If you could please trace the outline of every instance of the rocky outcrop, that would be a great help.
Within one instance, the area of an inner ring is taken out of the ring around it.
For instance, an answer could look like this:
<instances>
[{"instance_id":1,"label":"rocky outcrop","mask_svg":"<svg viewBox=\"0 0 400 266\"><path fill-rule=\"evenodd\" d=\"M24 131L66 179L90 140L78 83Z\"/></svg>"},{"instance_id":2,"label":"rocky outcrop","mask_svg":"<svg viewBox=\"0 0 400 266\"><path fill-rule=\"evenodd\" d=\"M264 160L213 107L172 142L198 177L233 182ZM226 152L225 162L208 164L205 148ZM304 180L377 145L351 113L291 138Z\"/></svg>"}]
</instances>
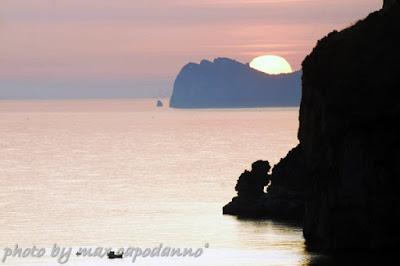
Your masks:
<instances>
[{"instance_id":1,"label":"rocky outcrop","mask_svg":"<svg viewBox=\"0 0 400 266\"><path fill-rule=\"evenodd\" d=\"M300 112L300 126L298 134L300 144L274 167L269 191L257 204L260 217L269 217L270 210L283 209L290 209L285 205L296 206L299 199L304 205L304 234L308 248L314 250L337 251L361 249L366 250L384 250L396 248L399 237L397 227L400 221L400 193L398 193L400 182L400 105L399 100L400 78L399 74L400 64L400 6L397 1L385 1L385 9L370 14L367 18L340 32L334 31L320 41L309 56L303 61L302 98Z\"/></svg>"},{"instance_id":2,"label":"rocky outcrop","mask_svg":"<svg viewBox=\"0 0 400 266\"><path fill-rule=\"evenodd\" d=\"M202 60L200 64L190 63L183 67L176 79L174 85L173 93L170 100L170 106L176 108L221 108L244 107L285 106L299 106L301 91L301 73L300 71L289 74L273 75L269 75L250 68L248 64L243 64L234 60L226 58L218 58L213 61Z\"/></svg>"},{"instance_id":3,"label":"rocky outcrop","mask_svg":"<svg viewBox=\"0 0 400 266\"><path fill-rule=\"evenodd\" d=\"M399 195L398 191L400 174L400 130L397 124L400 120L400 106L398 92L400 88L400 42L398 36L400 32L400 10L397 4L384 11L375 12L353 26L340 32L333 32L320 41L303 63L303 83L299 135L300 144L303 150L303 163L310 174L306 181L307 192L305 214L304 235L310 248L327 250L352 249L371 249L394 248L398 240L397 226L400 216Z\"/></svg>"},{"instance_id":4,"label":"rocky outcrop","mask_svg":"<svg viewBox=\"0 0 400 266\"><path fill-rule=\"evenodd\" d=\"M233 198L232 201L223 207L223 214L237 215L245 217L258 217L264 214L263 205L262 205L265 194L265 187L269 184L270 180L270 176L268 173L271 167L268 161L261 161L261 160L252 164L252 170L250 171L245 170L245 172L241 174L234 189L237 191L237 197Z\"/></svg>"},{"instance_id":5,"label":"rocky outcrop","mask_svg":"<svg viewBox=\"0 0 400 266\"><path fill-rule=\"evenodd\" d=\"M268 188L268 193L257 193L256 191L260 192L260 185L251 185L252 188L259 188L257 189L246 189L248 183L252 184L256 183L251 181L262 174L255 174L254 168L255 163L251 172L246 171L241 175L235 188L239 195L233 198L231 202L224 206L223 211L224 214L235 215L242 217L261 218L273 218L297 222L301 222L304 214L304 184L296 181L300 180L296 174L302 172L302 165L298 164L297 155L301 149L297 147L288 154L287 160L283 160L275 166L270 177L264 170L264 177L258 178L267 182L259 182L263 187L267 186L271 180L272 184ZM284 176L284 178L279 177Z\"/></svg>"}]
</instances>

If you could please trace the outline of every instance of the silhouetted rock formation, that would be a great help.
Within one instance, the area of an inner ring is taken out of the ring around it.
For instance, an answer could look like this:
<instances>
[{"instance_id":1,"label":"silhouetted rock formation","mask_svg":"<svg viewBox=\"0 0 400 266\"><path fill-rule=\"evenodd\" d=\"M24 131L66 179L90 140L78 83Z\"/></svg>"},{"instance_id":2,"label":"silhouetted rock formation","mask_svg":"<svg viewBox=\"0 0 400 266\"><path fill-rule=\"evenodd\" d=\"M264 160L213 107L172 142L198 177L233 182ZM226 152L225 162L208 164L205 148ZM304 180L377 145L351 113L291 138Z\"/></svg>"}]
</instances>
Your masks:
<instances>
[{"instance_id":1,"label":"silhouetted rock formation","mask_svg":"<svg viewBox=\"0 0 400 266\"><path fill-rule=\"evenodd\" d=\"M247 65L228 58L217 58L212 62L204 60L199 64L192 63L185 65L175 80L173 93L170 102L170 107L181 108L220 108L243 107L284 106L299 106L301 94L301 71L295 72L290 74L270 75L260 72L251 68Z\"/></svg>"},{"instance_id":2,"label":"silhouetted rock formation","mask_svg":"<svg viewBox=\"0 0 400 266\"><path fill-rule=\"evenodd\" d=\"M288 153L288 155L273 167L271 178L271 185L269 188L268 193L274 196L274 202L263 203L270 205L272 209L274 204L278 203L279 212L274 214L274 217L284 219L290 219L300 221L303 219L304 211L305 178L307 177L307 172L303 164L300 160L302 152L301 147L297 146Z\"/></svg>"},{"instance_id":3,"label":"silhouetted rock formation","mask_svg":"<svg viewBox=\"0 0 400 266\"><path fill-rule=\"evenodd\" d=\"M262 200L262 196L265 195L264 188L268 185L270 181L270 177L268 173L271 167L268 161L261 161L261 160L252 164L252 169L250 172L246 170L242 173L237 182L235 189L238 195L237 197L233 198L232 202L226 205L223 209L223 213L226 214L238 215L250 217L255 217L262 213L262 205L259 204L263 202Z\"/></svg>"},{"instance_id":4,"label":"silhouetted rock formation","mask_svg":"<svg viewBox=\"0 0 400 266\"><path fill-rule=\"evenodd\" d=\"M303 153L302 158L310 174L307 183L307 192L304 234L309 247L319 249L350 249L354 248L367 249L394 248L398 241L397 227L400 220L399 195L398 191L400 174L400 131L397 124L400 120L400 105L399 100L400 78L399 74L400 64L400 9L397 4L384 11L375 12L353 26L340 32L334 32L318 42L317 46L303 63L303 95L300 112L299 138Z\"/></svg>"},{"instance_id":5,"label":"silhouetted rock formation","mask_svg":"<svg viewBox=\"0 0 400 266\"><path fill-rule=\"evenodd\" d=\"M255 171L250 172L246 171L241 175L235 188L238 193L238 197L233 198L231 202L226 205L223 209L223 213L225 214L257 218L275 218L301 222L304 212L304 185L303 180L298 178L298 174L302 174L303 167L297 159L300 152L299 146L290 152L285 160L281 160L274 168L271 175L263 178L258 178L260 185L252 185L256 182L250 182L253 189L246 189L249 180L254 179L262 174L254 174ZM273 184L268 187L268 193L260 192L261 184L263 188L271 182ZM253 166L255 170L257 161ZM267 173L270 167L268 163ZM267 181L266 183L262 183L262 180ZM265 172L260 170L260 173Z\"/></svg>"},{"instance_id":6,"label":"silhouetted rock formation","mask_svg":"<svg viewBox=\"0 0 400 266\"><path fill-rule=\"evenodd\" d=\"M257 199L264 194L264 187L267 186L270 180L268 173L271 167L268 161L261 161L261 160L252 164L252 168L251 172L246 170L239 178L236 185L235 189L237 192L239 197L250 199Z\"/></svg>"},{"instance_id":7,"label":"silhouetted rock formation","mask_svg":"<svg viewBox=\"0 0 400 266\"><path fill-rule=\"evenodd\" d=\"M270 209L277 210L284 198L279 193L293 191L299 192L296 197L289 197L287 204L296 206L296 200L304 198L304 234L308 248L318 250L349 250L360 249L377 250L397 248L399 234L397 229L400 219L399 189L400 183L400 108L399 98L400 80L399 72L400 66L400 6L397 1L385 1L385 9L371 14L364 20L340 32L334 31L320 41L309 56L303 61L302 98L300 112L299 145L274 167L269 192L263 197L264 203L256 203L270 208L258 208L258 216L269 216ZM279 203L272 201L270 194L278 196Z\"/></svg>"},{"instance_id":8,"label":"silhouetted rock formation","mask_svg":"<svg viewBox=\"0 0 400 266\"><path fill-rule=\"evenodd\" d=\"M161 100L157 100L156 105L158 107L163 107L163 102Z\"/></svg>"}]
</instances>

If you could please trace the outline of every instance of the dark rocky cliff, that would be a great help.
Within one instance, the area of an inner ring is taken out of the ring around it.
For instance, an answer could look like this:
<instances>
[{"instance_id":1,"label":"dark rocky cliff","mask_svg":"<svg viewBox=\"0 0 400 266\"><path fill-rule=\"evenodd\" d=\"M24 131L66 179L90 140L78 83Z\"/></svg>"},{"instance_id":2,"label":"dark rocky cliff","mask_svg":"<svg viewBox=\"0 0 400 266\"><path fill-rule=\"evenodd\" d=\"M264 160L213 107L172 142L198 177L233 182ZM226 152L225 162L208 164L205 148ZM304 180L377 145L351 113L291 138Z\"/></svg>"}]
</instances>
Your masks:
<instances>
[{"instance_id":1,"label":"dark rocky cliff","mask_svg":"<svg viewBox=\"0 0 400 266\"><path fill-rule=\"evenodd\" d=\"M307 188L304 234L309 247L319 249L339 249L358 248L377 249L396 246L398 239L397 228L400 216L399 200L400 158L400 104L399 100L400 78L400 11L399 6L393 4L391 8L370 14L366 19L340 32L333 32L318 42L312 53L303 61L303 84L300 117L299 139L303 152L304 163L309 173L306 180Z\"/></svg>"},{"instance_id":2,"label":"dark rocky cliff","mask_svg":"<svg viewBox=\"0 0 400 266\"><path fill-rule=\"evenodd\" d=\"M383 6L383 10L387 10L391 8L396 5L400 5L400 0L384 0L383 3L384 1Z\"/></svg>"},{"instance_id":3,"label":"dark rocky cliff","mask_svg":"<svg viewBox=\"0 0 400 266\"><path fill-rule=\"evenodd\" d=\"M271 217L274 210L292 211L291 206L299 207L298 200L302 199L304 206L304 235L309 249L331 251L362 249L372 250L395 249L399 238L398 227L400 220L400 193L398 192L400 183L400 71L400 0L385 1L385 9L370 14L367 18L340 32L334 31L320 41L309 56L303 61L302 97L300 111L300 126L298 134L300 144L275 166L271 177L272 183L267 194L254 205L269 208L258 208L259 214L254 216ZM231 214L241 215L241 209L236 208L234 201L229 204ZM280 212L278 216L285 217L285 212Z\"/></svg>"},{"instance_id":4,"label":"dark rocky cliff","mask_svg":"<svg viewBox=\"0 0 400 266\"><path fill-rule=\"evenodd\" d=\"M301 73L300 71L289 74L273 75L269 75L250 68L247 64L243 64L234 60L226 58L217 58L213 62L204 60L199 64L191 63L184 66L175 80L173 93L170 102L170 106L176 108L215 108L281 106L299 106L301 94Z\"/></svg>"}]
</instances>

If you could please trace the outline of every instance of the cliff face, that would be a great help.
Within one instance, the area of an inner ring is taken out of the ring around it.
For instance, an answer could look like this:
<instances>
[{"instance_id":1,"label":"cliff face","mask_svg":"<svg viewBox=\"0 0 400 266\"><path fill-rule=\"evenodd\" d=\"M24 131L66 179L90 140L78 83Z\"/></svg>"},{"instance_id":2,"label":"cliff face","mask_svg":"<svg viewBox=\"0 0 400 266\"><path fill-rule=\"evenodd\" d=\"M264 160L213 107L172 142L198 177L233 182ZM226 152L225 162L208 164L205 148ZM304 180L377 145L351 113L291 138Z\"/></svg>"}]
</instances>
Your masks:
<instances>
[{"instance_id":1,"label":"cliff face","mask_svg":"<svg viewBox=\"0 0 400 266\"><path fill-rule=\"evenodd\" d=\"M296 72L291 74L273 75L268 75L253 69L247 65L228 58L217 58L212 62L204 60L199 64L190 63L183 67L175 80L173 93L170 102L170 107L181 108L210 108L243 107L284 106L298 106L300 102L301 92L301 72Z\"/></svg>"},{"instance_id":2,"label":"cliff face","mask_svg":"<svg viewBox=\"0 0 400 266\"><path fill-rule=\"evenodd\" d=\"M399 100L400 80L399 72L400 68L400 7L395 4L383 11L376 12L342 32L334 32L322 39L303 63L303 83L300 119L299 137L302 154L297 160L302 161L308 173L301 178L306 178L306 190L304 235L310 248L335 250L352 248L369 249L394 248L398 240L397 226L400 220L399 190L400 170L400 126L400 104Z\"/></svg>"},{"instance_id":3,"label":"cliff face","mask_svg":"<svg viewBox=\"0 0 400 266\"><path fill-rule=\"evenodd\" d=\"M300 111L299 145L294 149L274 167L270 178L272 183L267 194L255 201L249 202L237 197L225 207L226 213L235 215L250 214L256 217L300 218L304 216L304 234L308 248L312 250L333 250L362 249L373 250L392 249L397 247L399 236L397 227L400 221L400 143L400 51L400 7L395 0L391 5L380 11L374 13L351 27L340 32L333 32L318 42L312 53L303 61L302 97Z\"/></svg>"},{"instance_id":4,"label":"cliff face","mask_svg":"<svg viewBox=\"0 0 400 266\"><path fill-rule=\"evenodd\" d=\"M400 5L400 0L384 0L383 6L383 10L387 10L391 8L395 5Z\"/></svg>"}]
</instances>

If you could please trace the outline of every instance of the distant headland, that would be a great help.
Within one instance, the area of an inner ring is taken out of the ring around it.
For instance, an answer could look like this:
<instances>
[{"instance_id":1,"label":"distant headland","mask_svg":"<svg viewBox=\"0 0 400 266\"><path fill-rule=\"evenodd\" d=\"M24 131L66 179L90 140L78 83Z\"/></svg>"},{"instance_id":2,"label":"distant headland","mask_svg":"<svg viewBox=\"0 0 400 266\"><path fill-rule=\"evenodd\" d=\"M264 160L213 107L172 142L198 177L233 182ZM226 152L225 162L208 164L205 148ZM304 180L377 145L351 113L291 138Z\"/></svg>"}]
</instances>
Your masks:
<instances>
[{"instance_id":1,"label":"distant headland","mask_svg":"<svg viewBox=\"0 0 400 266\"><path fill-rule=\"evenodd\" d=\"M294 72L289 74L273 75L269 75L251 68L248 64L244 64L229 58L218 58L212 61L204 60L199 64L191 63L184 66L176 78L170 102L170 106L176 108L236 108L282 106L299 106L301 97L301 71Z\"/></svg>"}]
</instances>

